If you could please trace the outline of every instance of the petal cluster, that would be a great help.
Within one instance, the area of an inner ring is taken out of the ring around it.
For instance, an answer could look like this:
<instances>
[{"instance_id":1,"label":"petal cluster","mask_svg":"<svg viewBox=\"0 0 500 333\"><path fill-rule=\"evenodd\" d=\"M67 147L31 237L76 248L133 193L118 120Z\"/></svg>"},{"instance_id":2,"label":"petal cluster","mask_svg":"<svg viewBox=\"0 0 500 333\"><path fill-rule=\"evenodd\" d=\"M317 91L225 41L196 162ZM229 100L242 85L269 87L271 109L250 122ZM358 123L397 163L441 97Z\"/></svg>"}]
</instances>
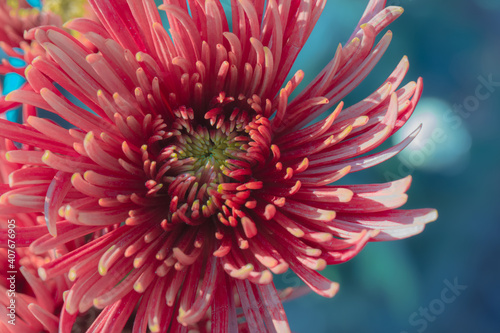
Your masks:
<instances>
[{"instance_id":1,"label":"petal cluster","mask_svg":"<svg viewBox=\"0 0 500 333\"><path fill-rule=\"evenodd\" d=\"M8 183L1 187L0 214L20 213L42 215L48 231L35 235L24 234L32 253L41 253L85 238L85 242L37 268L40 278L47 281L67 276L71 282L59 323L60 332L69 332L79 316L94 307L102 310L88 330L92 332L121 332L131 316L135 317L132 332L237 331L290 331L280 298L272 282L273 277L290 269L320 296L333 297L339 286L318 273L328 265L342 263L354 257L369 241L394 240L416 235L437 216L434 209L401 210L412 178L381 184L359 185L335 185L342 177L385 161L403 149L416 136L418 129L398 145L376 153L371 153L404 124L414 110L422 91L422 79L400 86L409 67L406 56L373 94L346 108L341 101L368 75L389 46L392 34L388 31L376 43L376 36L403 12L399 7L385 7L385 1L371 0L355 31L345 46L339 45L331 62L294 98L290 98L304 76L300 70L285 84L285 79L325 5L325 1L231 1L230 21L219 1L166 1L158 8L166 13L170 29L166 30L153 0L129 1L88 0L99 21L79 18L66 23L64 27L81 33L85 42L61 28L46 26L29 30L24 36L45 50L29 62L25 72L29 86L8 94L7 102L22 103L54 113L74 126L68 129L32 113L22 125L0 120L0 135L8 140L7 161L21 166L9 174ZM325 120L314 120L327 111ZM86 106L74 103L74 97Z\"/></svg>"}]
</instances>

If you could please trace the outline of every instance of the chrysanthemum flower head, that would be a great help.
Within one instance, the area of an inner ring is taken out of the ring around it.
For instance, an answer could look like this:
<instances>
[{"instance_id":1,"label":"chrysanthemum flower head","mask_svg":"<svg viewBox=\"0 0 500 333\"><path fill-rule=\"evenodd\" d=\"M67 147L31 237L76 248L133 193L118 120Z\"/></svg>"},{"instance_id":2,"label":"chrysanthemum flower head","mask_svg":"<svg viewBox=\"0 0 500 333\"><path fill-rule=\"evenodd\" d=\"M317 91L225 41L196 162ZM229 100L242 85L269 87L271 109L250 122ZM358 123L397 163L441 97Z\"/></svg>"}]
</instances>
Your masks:
<instances>
[{"instance_id":1,"label":"chrysanthemum flower head","mask_svg":"<svg viewBox=\"0 0 500 333\"><path fill-rule=\"evenodd\" d=\"M41 12L37 9L30 6L24 1L12 1L0 0L0 47L8 56L25 60L27 62L31 62L32 59L44 52L43 49L25 39L24 32L33 28L40 26L51 25L60 26L62 23L60 17L50 12ZM4 60L0 69L0 73L3 74L10 72L19 72L22 76L23 72L15 67L9 66L8 62Z\"/></svg>"},{"instance_id":2,"label":"chrysanthemum flower head","mask_svg":"<svg viewBox=\"0 0 500 333\"><path fill-rule=\"evenodd\" d=\"M0 270L0 312L2 316L0 322L0 331L8 333L29 332L57 332L59 320L59 315L63 301L63 293L69 286L64 277L60 276L43 282L37 275L37 269L51 259L48 253L41 255L35 255L27 248L17 248L15 260L7 248L0 248L0 258L4 263L12 263L16 270L7 270L7 264ZM7 222L14 220L18 222L22 221L15 216L8 219L2 216L5 222L0 227L7 228ZM11 300L15 302L13 307Z\"/></svg>"},{"instance_id":3,"label":"chrysanthemum flower head","mask_svg":"<svg viewBox=\"0 0 500 333\"><path fill-rule=\"evenodd\" d=\"M399 7L385 7L385 1L371 0L349 43L338 47L334 58L295 99L289 98L304 76L299 70L287 84L285 79L325 5L325 1L231 1L231 28L219 1L166 1L159 7L167 16L171 30L165 31L153 0L131 1L88 0L101 23L85 19L73 19L65 27L79 31L96 49L92 50L62 29L48 26L30 30L26 35L44 47L46 54L33 59L25 74L33 91L16 91L7 96L10 101L22 102L53 112L74 125L69 131L48 120L32 116L23 125L0 121L1 136L35 147L32 151L14 150L7 152L8 161L30 166L33 172L13 173L0 199L0 212L43 212L52 239L44 236L30 245L34 251L92 234L92 241L40 267L39 274L43 280L66 274L75 282L68 292L60 326L61 332L68 332L77 313L83 313L93 306L103 310L89 331L120 332L135 310L134 332L181 332L191 330L234 333L238 328L235 293L250 331L289 331L287 320L272 280L274 275L292 269L315 293L332 298L339 286L317 273L328 265L345 262L357 254L368 241L401 239L421 232L425 224L437 218L433 209L396 210L406 202L410 178L383 184L336 186L335 182L349 173L359 171L387 160L408 145L419 129L401 143L382 152L366 155L402 126L414 110L422 90L422 79L399 88L409 65L405 56L390 76L372 95L345 109L342 101L370 72L390 44L390 31L375 44L376 36L403 12ZM93 111L88 112L64 97L52 82L57 83ZM325 111L330 113L323 121L312 121ZM208 312L212 315L209 323L204 319Z\"/></svg>"},{"instance_id":4,"label":"chrysanthemum flower head","mask_svg":"<svg viewBox=\"0 0 500 333\"><path fill-rule=\"evenodd\" d=\"M41 12L37 9L32 7L24 0L14 1L0 0L0 49L7 58L1 59L0 70L0 75L5 75L10 73L14 73L23 76L27 64L31 62L34 58L45 53L45 50L38 43L25 39L24 32L36 27L50 25L61 26L62 22L60 17L51 12ZM4 112L19 106L21 103L13 102L7 103L4 96L0 96L0 116L4 117ZM35 108L31 106L25 106L23 112L24 117L36 114ZM30 89L29 85L23 85L21 89ZM2 83L8 85L10 81Z\"/></svg>"},{"instance_id":5,"label":"chrysanthemum flower head","mask_svg":"<svg viewBox=\"0 0 500 333\"><path fill-rule=\"evenodd\" d=\"M40 251L33 252L27 246L42 235L45 224L43 216L38 213L29 213L3 212L0 216L0 242L4 248L0 248L0 259L2 263L0 274L0 332L12 333L25 332L58 332L59 316L63 302L63 294L71 285L70 281L63 275L43 281L39 278L37 272L39 267L83 243L83 239L78 243L71 242L63 246L53 247ZM20 169L20 165L7 162L4 157L6 150L16 149L13 143L2 139L0 143L0 188L5 188L9 181L9 175L22 174L31 170ZM17 233L21 233L24 237L16 238Z\"/></svg>"}]
</instances>

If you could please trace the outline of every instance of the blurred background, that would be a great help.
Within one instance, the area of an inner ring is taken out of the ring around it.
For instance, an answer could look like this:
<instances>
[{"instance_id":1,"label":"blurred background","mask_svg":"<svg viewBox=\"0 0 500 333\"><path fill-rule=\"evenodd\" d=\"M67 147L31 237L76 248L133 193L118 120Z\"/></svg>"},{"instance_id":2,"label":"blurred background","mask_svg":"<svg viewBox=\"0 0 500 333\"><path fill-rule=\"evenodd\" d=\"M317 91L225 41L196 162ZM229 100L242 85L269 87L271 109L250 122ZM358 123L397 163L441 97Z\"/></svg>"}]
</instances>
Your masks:
<instances>
[{"instance_id":1,"label":"blurred background","mask_svg":"<svg viewBox=\"0 0 500 333\"><path fill-rule=\"evenodd\" d=\"M391 46L373 72L345 101L349 106L369 95L384 81L405 54L410 58L410 70L404 82L415 80L421 75L424 80L424 91L421 101L409 123L391 138L393 144L400 141L422 122L424 127L416 140L397 157L374 168L347 176L351 183L385 182L411 175L413 179L406 208L435 207L439 212L439 220L428 225L422 234L409 239L387 243L371 243L356 257L347 263L325 269L322 274L340 283L340 292L331 300L313 294L287 303L285 307L293 331L301 333L358 332L430 333L439 332L500 332L500 289L497 283L500 277L499 253L500 212L497 206L500 196L500 174L498 170L500 157L500 0L398 0L387 3L404 7L405 13L389 27L394 34ZM329 0L318 24L293 70L302 69L310 81L332 57L339 42L345 44L369 0ZM292 285L297 282L291 273L282 278L276 277L277 284Z\"/></svg>"},{"instance_id":2,"label":"blurred background","mask_svg":"<svg viewBox=\"0 0 500 333\"><path fill-rule=\"evenodd\" d=\"M364 98L380 86L405 54L410 58L410 70L404 83L424 77L424 93L412 119L386 144L396 144L421 123L425 124L419 137L397 157L374 168L347 176L348 183L370 183L391 181L410 175L414 178L406 208L435 207L439 212L439 221L429 224L422 234L406 240L388 243L371 243L354 259L344 264L327 268L321 273L340 284L340 292L331 300L312 294L284 304L293 331L299 333L362 332L426 333L443 332L500 332L500 289L497 285L500 275L499 255L500 213L496 205L500 196L500 153L500 0L390 0L387 5L404 6L405 14L389 27L394 33L392 44L379 64L366 80L345 99L347 107ZM339 42L345 44L369 0L329 0L324 12L292 71L302 69L306 75L302 87L317 74L332 57ZM274 278L278 287L297 286L300 280L290 272Z\"/></svg>"}]
</instances>

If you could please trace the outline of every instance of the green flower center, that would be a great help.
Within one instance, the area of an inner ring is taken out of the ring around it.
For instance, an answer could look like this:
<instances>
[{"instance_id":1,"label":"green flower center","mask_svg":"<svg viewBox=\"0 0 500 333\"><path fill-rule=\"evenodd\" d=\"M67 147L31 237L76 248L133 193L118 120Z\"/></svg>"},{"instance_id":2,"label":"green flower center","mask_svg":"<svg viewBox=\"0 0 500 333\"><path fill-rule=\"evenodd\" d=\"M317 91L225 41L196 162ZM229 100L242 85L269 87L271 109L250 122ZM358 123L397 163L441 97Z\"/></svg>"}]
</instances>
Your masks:
<instances>
[{"instance_id":1,"label":"green flower center","mask_svg":"<svg viewBox=\"0 0 500 333\"><path fill-rule=\"evenodd\" d=\"M196 115L191 108L181 107L173 111L175 118L165 121L160 118L151 121L151 130L148 144L142 147L144 168L147 179L145 183L148 190L146 196L162 200L167 199L166 212L166 220L170 223L198 224L214 216L232 221L240 215L241 210L251 199L250 192L263 186L253 178L253 172L263 166L270 154L270 121L260 115L251 115L244 109L230 103L224 107L214 107L201 117Z\"/></svg>"},{"instance_id":2,"label":"green flower center","mask_svg":"<svg viewBox=\"0 0 500 333\"><path fill-rule=\"evenodd\" d=\"M234 154L240 151L244 143L236 139L237 133L232 133L228 136L219 130L209 130L200 126L197 130L190 133L181 135L176 137L177 142L175 151L170 157L176 157L180 160L189 159L193 159L192 166L195 171L208 165L213 166L216 171L222 171L228 166L226 161L235 158Z\"/></svg>"}]
</instances>

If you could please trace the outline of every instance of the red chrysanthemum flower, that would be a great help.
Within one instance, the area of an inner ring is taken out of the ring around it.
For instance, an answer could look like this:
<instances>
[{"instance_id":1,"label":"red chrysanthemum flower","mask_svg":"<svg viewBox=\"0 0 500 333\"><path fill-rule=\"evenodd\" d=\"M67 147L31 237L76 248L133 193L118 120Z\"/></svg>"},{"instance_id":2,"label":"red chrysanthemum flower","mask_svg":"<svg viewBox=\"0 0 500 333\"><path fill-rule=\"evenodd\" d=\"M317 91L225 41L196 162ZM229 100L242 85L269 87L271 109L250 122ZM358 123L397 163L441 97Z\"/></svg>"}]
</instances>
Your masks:
<instances>
[{"instance_id":1,"label":"red chrysanthemum flower","mask_svg":"<svg viewBox=\"0 0 500 333\"><path fill-rule=\"evenodd\" d=\"M61 25L61 19L52 13L48 12L43 12L31 7L25 0L11 1L16 4L14 7L10 6L7 0L0 0L0 44L4 52L15 57L19 57L20 53L15 51L14 48L18 48L22 50L29 50L29 44L31 44L24 39L24 31L43 25Z\"/></svg>"},{"instance_id":2,"label":"red chrysanthemum flower","mask_svg":"<svg viewBox=\"0 0 500 333\"><path fill-rule=\"evenodd\" d=\"M0 212L43 212L52 239L40 231L39 238L31 246L31 250L64 244L81 236L93 235L90 242L40 267L39 276L47 280L67 273L74 284L68 292L59 330L69 332L76 314L95 307L103 310L88 330L95 332L120 332L135 310L134 332L186 332L190 329L217 332L236 332L238 328L236 306L241 303L245 324L251 332L289 332L287 319L271 277L291 268L311 289L323 296L332 297L339 286L317 272L327 266L350 260L369 241L401 239L421 232L425 224L436 219L435 209L397 210L406 201L410 178L384 184L340 186L330 185L349 173L362 170L393 157L411 141L418 130L400 144L378 153L367 155L403 125L414 110L422 90L422 79L399 88L409 65L405 57L378 90L360 102L345 109L340 101L366 77L388 47L392 33L386 33L375 46L375 36L403 12L399 7L385 7L385 1L371 0L354 34L345 47L339 46L333 60L294 100L287 100L304 76L299 71L282 89L286 76L324 7L325 1L231 1L232 26L230 30L221 3L213 1L167 1L159 8L166 12L171 29L166 33L153 0L131 1L88 0L102 24L86 19L75 19L65 26L79 32L95 46L95 52L61 29L50 27L35 28L26 35L44 47L46 54L35 58L25 72L33 92L20 90L10 94L7 99L40 107L61 116L76 127L67 130L48 120L30 116L24 125L0 121L0 136L35 147L31 150L9 150L8 161L30 166L32 171L12 175L0 198ZM89 113L65 98L53 85L54 81L93 111ZM309 125L316 117L336 105L327 118Z\"/></svg>"},{"instance_id":3,"label":"red chrysanthemum flower","mask_svg":"<svg viewBox=\"0 0 500 333\"><path fill-rule=\"evenodd\" d=\"M29 213L25 214L12 212L5 214L0 214L0 242L4 248L0 248L0 262L2 263L0 273L0 332L12 333L27 332L57 332L60 314L63 302L63 292L71 287L71 282L63 275L43 281L38 276L38 268L58 256L64 255L85 242L81 238L78 243L71 242L64 246L53 247L49 246L34 253L27 246L30 242L30 234L38 235L45 226L43 215L36 213ZM30 168L19 169L19 165L7 162L4 157L7 150L16 148L10 141L5 145L3 138L0 142L0 188L4 189L9 182L9 175L14 178L30 172ZM15 236L17 232L23 233L24 237L19 239Z\"/></svg>"},{"instance_id":4,"label":"red chrysanthemum flower","mask_svg":"<svg viewBox=\"0 0 500 333\"><path fill-rule=\"evenodd\" d=\"M7 56L18 60L18 64L13 64L7 59L2 59L0 66L0 75L4 75L10 73L16 73L24 77L25 66L19 66L19 62L29 63L36 57L45 53L44 49L39 45L24 38L24 32L36 27L48 25L61 26L61 19L56 15L50 12L43 12L31 7L25 0L19 0L15 9L9 5L7 0L0 0L0 48ZM0 98L0 113L20 105L16 102L6 102L3 95ZM33 106L25 106L23 111L24 117L37 114ZM30 89L28 85L24 85L22 89Z\"/></svg>"},{"instance_id":5,"label":"red chrysanthemum flower","mask_svg":"<svg viewBox=\"0 0 500 333\"><path fill-rule=\"evenodd\" d=\"M59 316L63 302L63 292L68 289L71 285L63 275L44 281L39 278L37 272L38 268L54 258L47 252L40 255L34 254L21 244L15 249L0 248L0 258L3 266L0 272L0 332L10 333L29 332L58 332ZM2 220L0 228L8 228L8 222L14 221L25 229L41 226L37 224L30 225L24 222L31 220L24 220L15 214L8 217L0 216ZM2 243L8 243L6 237L0 237ZM7 269L11 264L14 269Z\"/></svg>"}]
</instances>

